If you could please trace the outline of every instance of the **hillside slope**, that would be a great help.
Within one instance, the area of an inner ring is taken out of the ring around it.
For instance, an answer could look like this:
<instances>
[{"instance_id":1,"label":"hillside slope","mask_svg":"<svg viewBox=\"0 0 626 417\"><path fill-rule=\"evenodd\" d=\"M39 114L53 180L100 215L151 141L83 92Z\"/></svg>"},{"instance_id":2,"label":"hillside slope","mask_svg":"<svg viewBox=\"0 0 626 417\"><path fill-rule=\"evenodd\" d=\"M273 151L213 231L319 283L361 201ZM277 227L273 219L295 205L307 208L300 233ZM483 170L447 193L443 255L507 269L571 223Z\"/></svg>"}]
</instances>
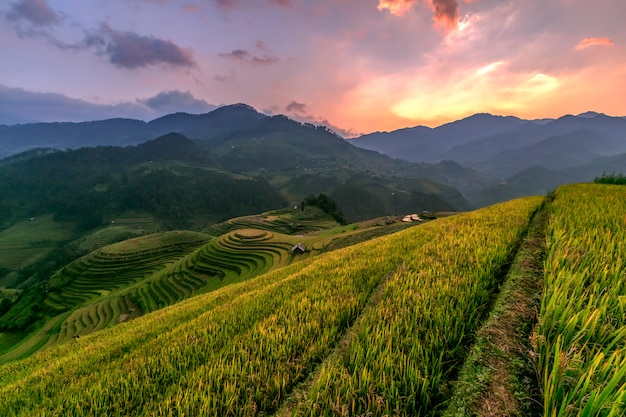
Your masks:
<instances>
[{"instance_id":1,"label":"hillside slope","mask_svg":"<svg viewBox=\"0 0 626 417\"><path fill-rule=\"evenodd\" d=\"M246 282L192 298L127 323L59 345L35 355L0 367L0 406L7 416L45 415L59 413L98 415L167 415L178 414L221 416L368 414L373 415L440 415L451 402L458 373L505 277L506 268L543 199L530 197L443 219L276 270ZM543 416L623 415L626 377L623 335L626 328L621 280L626 189L622 186L578 185L558 189L547 221L546 270L533 279L545 279L544 292L530 298L541 307L531 352L525 351L509 365L530 367L539 378L533 389L542 394ZM463 381L478 392L500 380L490 372ZM455 415L491 415L494 409L462 408ZM494 310L490 318L496 321L517 314L518 306L508 311ZM501 359L478 349L480 359L490 365ZM506 403L513 415L523 412L512 403Z\"/></svg>"},{"instance_id":2,"label":"hillside slope","mask_svg":"<svg viewBox=\"0 0 626 417\"><path fill-rule=\"evenodd\" d=\"M500 268L509 258L540 198L514 202L444 219L295 264L209 294L198 296L116 327L51 348L28 359L3 366L0 373L0 406L11 415L63 412L99 414L167 415L174 410L195 415L256 415L277 412L284 398L310 374L317 380L301 405L307 410L353 409L360 414L369 410L377 414L397 410L410 414L435 407L446 398L453 370L463 361L463 351L485 311L474 306L483 306L497 286ZM358 334L349 345L344 356L336 361L329 355L348 332ZM310 373L328 357L325 369L317 376ZM349 391L335 375L349 375ZM425 380L419 375L433 375L437 378ZM71 373L73 379L56 383ZM380 294L379 302L371 298L374 293Z\"/></svg>"}]
</instances>

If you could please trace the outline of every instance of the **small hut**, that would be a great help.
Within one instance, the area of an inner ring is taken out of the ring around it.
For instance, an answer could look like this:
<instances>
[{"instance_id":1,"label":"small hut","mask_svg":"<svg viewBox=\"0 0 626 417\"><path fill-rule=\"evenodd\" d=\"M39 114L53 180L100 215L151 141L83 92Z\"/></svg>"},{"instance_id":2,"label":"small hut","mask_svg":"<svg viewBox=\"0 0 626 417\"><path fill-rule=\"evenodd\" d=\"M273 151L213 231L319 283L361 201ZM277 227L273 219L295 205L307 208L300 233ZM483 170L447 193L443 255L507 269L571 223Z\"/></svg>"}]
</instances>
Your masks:
<instances>
[{"instance_id":1,"label":"small hut","mask_svg":"<svg viewBox=\"0 0 626 417\"><path fill-rule=\"evenodd\" d=\"M298 253L302 254L305 253L306 249L305 246L303 246L299 241L299 243L292 247L292 249L291 249L293 253Z\"/></svg>"}]
</instances>

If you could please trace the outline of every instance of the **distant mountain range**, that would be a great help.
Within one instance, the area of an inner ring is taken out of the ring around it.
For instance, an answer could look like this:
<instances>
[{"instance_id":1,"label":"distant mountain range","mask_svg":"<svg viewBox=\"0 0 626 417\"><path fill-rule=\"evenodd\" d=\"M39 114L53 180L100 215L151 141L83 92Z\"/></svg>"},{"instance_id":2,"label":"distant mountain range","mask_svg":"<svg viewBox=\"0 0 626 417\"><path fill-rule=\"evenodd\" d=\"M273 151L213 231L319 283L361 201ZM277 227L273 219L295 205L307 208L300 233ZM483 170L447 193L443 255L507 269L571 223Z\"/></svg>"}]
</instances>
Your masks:
<instances>
[{"instance_id":1,"label":"distant mountain range","mask_svg":"<svg viewBox=\"0 0 626 417\"><path fill-rule=\"evenodd\" d=\"M477 194L467 195L472 203L477 206L530 194L542 194L560 184L571 182L589 181L605 172L626 172L626 164L621 163L625 158L619 155L626 153L626 118L609 116L592 111L575 116L567 115L557 119L525 120L514 117L507 117L479 114L435 128L419 126L388 132L379 132L366 135L350 140L354 145L413 162L436 163L449 160L477 171L501 183L500 185L489 187Z\"/></svg>"},{"instance_id":2,"label":"distant mountain range","mask_svg":"<svg viewBox=\"0 0 626 417\"><path fill-rule=\"evenodd\" d=\"M626 172L621 155L626 153L626 118L591 112L554 119L524 120L519 118L479 114L435 128L420 126L388 132L377 132L346 141L325 127L301 123L283 116L267 116L244 104L220 107L207 114L174 113L149 122L127 119L116 119L77 123L36 123L0 127L0 158L7 157L1 164L42 154L42 151L15 155L31 149L51 148L64 150L100 146L135 146L174 132L191 141L202 151L202 162L221 172L253 178L262 175L288 201L295 201L310 193L324 192L333 195L353 219L414 207L417 201L440 202L431 207L465 209L530 194L543 194L561 183L591 180L604 172ZM175 159L176 152L170 146L164 151L153 141L154 152L166 152L159 159ZM188 149L184 161L189 164L198 151Z\"/></svg>"},{"instance_id":3,"label":"distant mountain range","mask_svg":"<svg viewBox=\"0 0 626 417\"><path fill-rule=\"evenodd\" d=\"M467 210L471 207L459 189L483 188L493 183L471 170L454 163L428 164L410 163L357 147L323 127L300 123L283 116L266 116L245 105L223 107L204 115L173 114L148 123L117 119L87 123L57 123L9 126L0 131L0 141L5 149L36 148L0 159L0 229L20 219L51 213L56 219L76 221L84 228L96 227L106 220L118 217L128 210L141 210L160 220L164 228L186 228L194 225L299 204L307 195L323 193L331 196L349 221L358 221L380 216L423 211Z\"/></svg>"}]
</instances>

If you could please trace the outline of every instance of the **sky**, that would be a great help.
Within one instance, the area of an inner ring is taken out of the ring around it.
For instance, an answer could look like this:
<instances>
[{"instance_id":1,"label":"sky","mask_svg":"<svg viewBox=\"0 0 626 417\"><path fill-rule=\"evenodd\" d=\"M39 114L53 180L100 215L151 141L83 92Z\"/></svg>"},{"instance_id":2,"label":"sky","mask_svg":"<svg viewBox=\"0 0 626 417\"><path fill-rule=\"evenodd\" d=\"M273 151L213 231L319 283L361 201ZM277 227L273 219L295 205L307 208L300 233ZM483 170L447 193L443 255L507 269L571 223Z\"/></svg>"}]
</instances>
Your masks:
<instances>
[{"instance_id":1,"label":"sky","mask_svg":"<svg viewBox=\"0 0 626 417\"><path fill-rule=\"evenodd\" d=\"M297 120L326 125L345 137L420 125L433 127L477 113L512 115L527 119L548 118L591 111L617 116L626 116L626 0L137 0L0 0L0 123L9 124L36 121L78 121L122 117L150 120L172 112L205 113L221 105L245 103L267 114L285 114Z\"/></svg>"}]
</instances>

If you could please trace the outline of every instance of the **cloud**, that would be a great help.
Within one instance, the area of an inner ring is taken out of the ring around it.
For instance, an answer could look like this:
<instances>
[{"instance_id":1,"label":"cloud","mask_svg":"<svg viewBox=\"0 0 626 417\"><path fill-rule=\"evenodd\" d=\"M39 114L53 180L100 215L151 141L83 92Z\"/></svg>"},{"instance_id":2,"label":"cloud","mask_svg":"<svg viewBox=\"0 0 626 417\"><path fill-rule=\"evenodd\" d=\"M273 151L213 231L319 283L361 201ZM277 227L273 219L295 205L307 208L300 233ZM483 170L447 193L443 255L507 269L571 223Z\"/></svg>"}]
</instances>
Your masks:
<instances>
[{"instance_id":1,"label":"cloud","mask_svg":"<svg viewBox=\"0 0 626 417\"><path fill-rule=\"evenodd\" d=\"M268 3L276 5L282 7L289 8L293 7L292 1L290 0L267 0Z\"/></svg>"},{"instance_id":2,"label":"cloud","mask_svg":"<svg viewBox=\"0 0 626 417\"><path fill-rule=\"evenodd\" d=\"M456 28L459 20L459 6L457 0L423 0L433 9L435 24L443 26L448 31L452 30ZM377 7L379 11L387 10L392 14L398 16L402 16L410 10L417 0L379 0L379 3ZM471 2L471 0L469 1L465 0L465 2Z\"/></svg>"},{"instance_id":3,"label":"cloud","mask_svg":"<svg viewBox=\"0 0 626 417\"><path fill-rule=\"evenodd\" d=\"M98 55L106 57L110 63L121 68L134 69L154 65L164 64L176 67L184 67L189 68L196 67L193 51L189 48L183 48L172 41L158 38L154 36L145 36L129 31L125 32L114 30L103 22L97 30L87 30L78 25L85 34L81 41L68 43L49 27L63 23L62 17L49 7L45 0L22 0L21 2L13 4L11 8L5 15L8 20L14 22L16 32L20 37L42 38L59 49L76 51L85 50L95 51ZM164 3L160 0L134 0L143 2Z\"/></svg>"},{"instance_id":4,"label":"cloud","mask_svg":"<svg viewBox=\"0 0 626 417\"><path fill-rule=\"evenodd\" d=\"M127 102L114 105L101 105L55 93L42 93L29 91L19 88L12 88L0 84L0 120L6 124L11 124L38 121L82 121L120 117L145 118L151 114L141 104Z\"/></svg>"},{"instance_id":5,"label":"cloud","mask_svg":"<svg viewBox=\"0 0 626 417\"><path fill-rule=\"evenodd\" d=\"M204 9L199 5L191 3L187 3L182 6L182 12L192 14L202 12Z\"/></svg>"},{"instance_id":6,"label":"cloud","mask_svg":"<svg viewBox=\"0 0 626 417\"><path fill-rule=\"evenodd\" d=\"M62 18L51 8L45 0L23 0L20 2L11 4L11 9L6 14L7 18L12 21L25 20L36 26L52 26L61 23Z\"/></svg>"},{"instance_id":7,"label":"cloud","mask_svg":"<svg viewBox=\"0 0 626 417\"><path fill-rule=\"evenodd\" d=\"M236 61L249 63L255 65L265 65L274 63L278 61L278 57L275 56L269 53L266 53L260 56L255 56L246 50L241 49L237 49L226 53L219 53L219 57L229 59Z\"/></svg>"},{"instance_id":8,"label":"cloud","mask_svg":"<svg viewBox=\"0 0 626 417\"><path fill-rule=\"evenodd\" d=\"M575 50L582 50L592 46L597 46L601 45L606 46L613 46L614 44L610 38L604 37L588 37L583 39L580 43L576 45Z\"/></svg>"},{"instance_id":9,"label":"cloud","mask_svg":"<svg viewBox=\"0 0 626 417\"><path fill-rule=\"evenodd\" d=\"M99 49L99 53L108 57L109 61L117 67L132 69L161 64L165 64L177 67L195 67L196 63L191 49L181 47L169 40L160 39L153 36L143 36L133 32L122 32L111 29L108 25L102 23L99 33L88 35L83 42L87 46L95 46Z\"/></svg>"},{"instance_id":10,"label":"cloud","mask_svg":"<svg viewBox=\"0 0 626 417\"><path fill-rule=\"evenodd\" d=\"M393 15L400 16L404 15L407 11L411 9L412 5L414 4L416 0L379 0L379 4L377 7L380 12L386 9Z\"/></svg>"},{"instance_id":11,"label":"cloud","mask_svg":"<svg viewBox=\"0 0 626 417\"><path fill-rule=\"evenodd\" d=\"M161 92L150 98L141 100L137 100L146 106L151 110L157 113L170 113L179 112L194 113L196 114L209 112L215 109L217 106L209 104L205 100L197 99L188 91L184 92L175 90Z\"/></svg>"},{"instance_id":12,"label":"cloud","mask_svg":"<svg viewBox=\"0 0 626 417\"><path fill-rule=\"evenodd\" d=\"M8 87L0 84L0 124L12 124L34 122L38 121L45 122L59 121L74 122L98 120L121 117L145 120L150 120L173 112L204 113L214 110L217 106L208 103L204 100L195 98L190 92L173 90L161 92L149 98L122 102L114 104L100 104L81 99L74 98L58 93L45 93L29 91L19 88Z\"/></svg>"},{"instance_id":13,"label":"cloud","mask_svg":"<svg viewBox=\"0 0 626 417\"><path fill-rule=\"evenodd\" d=\"M225 11L229 10L233 10L239 8L249 7L255 3L248 0L210 0L216 7L217 9ZM293 0L264 0L265 3L276 6L286 8L294 8Z\"/></svg>"},{"instance_id":14,"label":"cloud","mask_svg":"<svg viewBox=\"0 0 626 417\"><path fill-rule=\"evenodd\" d=\"M231 69L230 73L224 74L218 74L214 76L215 81L219 82L220 83L228 83L233 82L237 80L237 73L236 71Z\"/></svg>"},{"instance_id":15,"label":"cloud","mask_svg":"<svg viewBox=\"0 0 626 417\"><path fill-rule=\"evenodd\" d=\"M297 102L296 101L292 101L285 107L285 111L290 113L305 114L307 113L307 108L306 104Z\"/></svg>"},{"instance_id":16,"label":"cloud","mask_svg":"<svg viewBox=\"0 0 626 417\"><path fill-rule=\"evenodd\" d=\"M430 0L429 2L434 12L434 17L435 23L444 26L445 29L449 31L456 28L459 20L459 7L456 0Z\"/></svg>"}]
</instances>

